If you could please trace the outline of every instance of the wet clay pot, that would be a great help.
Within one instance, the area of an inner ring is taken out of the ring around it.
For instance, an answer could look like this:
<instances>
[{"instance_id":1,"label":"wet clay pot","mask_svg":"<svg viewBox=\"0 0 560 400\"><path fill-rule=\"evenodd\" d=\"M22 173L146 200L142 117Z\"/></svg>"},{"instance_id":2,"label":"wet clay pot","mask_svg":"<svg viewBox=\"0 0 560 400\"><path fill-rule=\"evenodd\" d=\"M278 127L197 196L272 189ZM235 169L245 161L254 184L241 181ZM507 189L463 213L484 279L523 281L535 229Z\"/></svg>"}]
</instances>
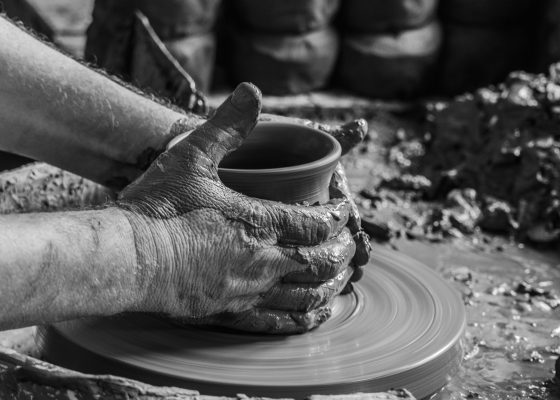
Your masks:
<instances>
[{"instance_id":1,"label":"wet clay pot","mask_svg":"<svg viewBox=\"0 0 560 400\"><path fill-rule=\"evenodd\" d=\"M244 142L241 147L226 157L220 164L219 175L225 185L237 191L253 197L291 203L307 202L311 204L318 202L327 202L329 198L329 183L341 153L341 148L338 142L329 135L318 130L297 124L273 122L260 122Z\"/></svg>"}]
</instances>

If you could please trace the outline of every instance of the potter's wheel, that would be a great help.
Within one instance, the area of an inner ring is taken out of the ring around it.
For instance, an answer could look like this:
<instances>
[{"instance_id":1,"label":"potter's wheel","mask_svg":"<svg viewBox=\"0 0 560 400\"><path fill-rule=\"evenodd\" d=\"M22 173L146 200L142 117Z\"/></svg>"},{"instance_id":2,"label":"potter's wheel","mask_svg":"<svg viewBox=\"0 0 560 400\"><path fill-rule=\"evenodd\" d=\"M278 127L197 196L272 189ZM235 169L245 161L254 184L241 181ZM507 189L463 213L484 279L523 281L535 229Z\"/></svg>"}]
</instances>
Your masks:
<instances>
[{"instance_id":1,"label":"potter's wheel","mask_svg":"<svg viewBox=\"0 0 560 400\"><path fill-rule=\"evenodd\" d=\"M235 396L238 392L256 396L303 398L310 394L326 394L385 391L391 388L407 388L419 399L438 391L458 369L462 353L460 341L465 325L465 309L457 293L431 269L397 252L376 248L362 281L355 285L355 293L341 297L334 306L332 318L317 329L307 334L283 337L240 334L179 326L167 320L145 315L64 323L40 330L44 354L49 361L84 372L117 374L155 384L180 386L198 390L204 394Z\"/></svg>"}]
</instances>

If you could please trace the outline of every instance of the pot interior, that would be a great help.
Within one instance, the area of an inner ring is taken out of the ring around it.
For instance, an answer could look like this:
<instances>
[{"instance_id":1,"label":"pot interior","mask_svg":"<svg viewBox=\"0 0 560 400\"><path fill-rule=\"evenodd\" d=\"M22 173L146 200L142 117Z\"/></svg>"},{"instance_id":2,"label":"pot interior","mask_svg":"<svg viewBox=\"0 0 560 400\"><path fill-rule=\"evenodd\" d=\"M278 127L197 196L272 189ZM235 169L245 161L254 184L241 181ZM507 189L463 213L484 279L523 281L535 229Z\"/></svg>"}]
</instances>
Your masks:
<instances>
[{"instance_id":1,"label":"pot interior","mask_svg":"<svg viewBox=\"0 0 560 400\"><path fill-rule=\"evenodd\" d=\"M272 169L283 169L308 164L315 165L315 163L337 151L335 142L327 135L314 129L293 124L283 123L259 123L240 147L234 152L225 157L220 165L221 169L255 170Z\"/></svg>"}]
</instances>

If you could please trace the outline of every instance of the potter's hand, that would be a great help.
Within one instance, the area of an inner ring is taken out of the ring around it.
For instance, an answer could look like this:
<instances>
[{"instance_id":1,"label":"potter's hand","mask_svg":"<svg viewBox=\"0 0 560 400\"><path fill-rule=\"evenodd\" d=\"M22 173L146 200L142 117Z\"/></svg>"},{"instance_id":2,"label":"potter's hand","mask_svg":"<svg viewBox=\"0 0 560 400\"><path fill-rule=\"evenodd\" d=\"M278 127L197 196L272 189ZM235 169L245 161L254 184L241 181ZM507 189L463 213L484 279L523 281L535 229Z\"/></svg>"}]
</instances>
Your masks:
<instances>
[{"instance_id":1,"label":"potter's hand","mask_svg":"<svg viewBox=\"0 0 560 400\"><path fill-rule=\"evenodd\" d=\"M355 270L350 280L354 282L359 280L363 274L362 268L369 260L371 248L368 235L361 229L361 220L357 206L353 200L344 168L339 162L332 177L330 187L330 194L331 198L344 198L348 200L350 204L351 210L348 223L348 227L352 234L356 245L356 251L351 263ZM334 137L341 144L342 150L342 155L346 154L364 139L368 130L368 126L366 121L362 119L350 122L340 126L334 126L318 123L303 119L292 118L268 114L264 114L258 119L262 121L285 121L294 122L320 130Z\"/></svg>"},{"instance_id":2,"label":"potter's hand","mask_svg":"<svg viewBox=\"0 0 560 400\"><path fill-rule=\"evenodd\" d=\"M117 204L126 212L134 231L140 270L141 299L136 310L162 313L194 323L211 323L245 330L276 333L302 332L316 327L330 315L329 303L345 286L352 273L349 263L355 252L355 245L350 232L346 227L351 209L347 200L333 200L327 205L307 207L289 205L247 197L224 186L218 178L217 167L222 158L240 145L256 123L260 108L260 93L253 85L243 84L219 107L214 116L183 140L158 157L146 172L120 194Z\"/></svg>"}]
</instances>

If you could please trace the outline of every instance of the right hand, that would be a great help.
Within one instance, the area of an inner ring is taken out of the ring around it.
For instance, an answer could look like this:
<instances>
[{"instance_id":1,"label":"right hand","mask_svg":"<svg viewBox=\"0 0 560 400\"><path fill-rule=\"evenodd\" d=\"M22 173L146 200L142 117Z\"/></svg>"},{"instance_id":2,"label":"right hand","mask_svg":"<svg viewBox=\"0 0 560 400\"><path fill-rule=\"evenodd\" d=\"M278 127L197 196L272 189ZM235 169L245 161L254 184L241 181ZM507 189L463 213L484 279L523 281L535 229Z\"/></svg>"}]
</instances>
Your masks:
<instances>
[{"instance_id":1,"label":"right hand","mask_svg":"<svg viewBox=\"0 0 560 400\"><path fill-rule=\"evenodd\" d=\"M162 313L192 323L218 325L255 332L282 333L304 332L317 326L330 316L330 303L350 279L353 269L349 264L354 255L356 246L351 233L346 227L351 209L347 199L333 200L322 206L295 206L247 197L224 186L218 177L217 166L224 156L239 146L255 125L260 111L261 99L257 87L242 83L209 120L184 139L159 156L144 174L121 192L117 204L126 214L134 231L139 263L139 300L135 310Z\"/></svg>"}]
</instances>

